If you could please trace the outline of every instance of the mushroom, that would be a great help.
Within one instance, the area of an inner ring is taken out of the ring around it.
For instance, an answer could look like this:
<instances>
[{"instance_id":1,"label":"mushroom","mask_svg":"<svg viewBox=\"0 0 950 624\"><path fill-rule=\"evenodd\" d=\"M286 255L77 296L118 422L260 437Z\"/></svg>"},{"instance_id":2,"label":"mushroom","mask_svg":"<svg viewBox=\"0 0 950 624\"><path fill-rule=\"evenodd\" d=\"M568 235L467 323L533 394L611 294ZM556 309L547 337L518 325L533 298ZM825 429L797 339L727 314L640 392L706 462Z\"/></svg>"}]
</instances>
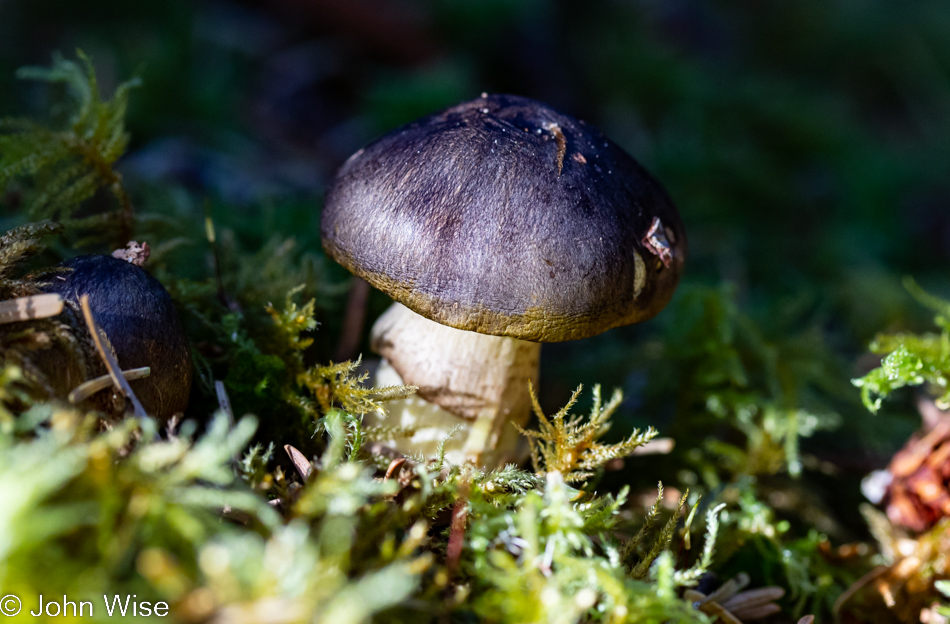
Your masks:
<instances>
[{"instance_id":1,"label":"mushroom","mask_svg":"<svg viewBox=\"0 0 950 624\"><path fill-rule=\"evenodd\" d=\"M78 335L88 332L79 308L81 296L88 295L90 308L100 329L105 333L120 367L125 371L149 367L149 376L138 378L141 374L125 375L146 412L162 419L185 410L189 398L192 374L190 349L171 297L159 281L137 265L111 256L89 255L75 257L60 264L66 271L52 273L39 285L44 292L60 294L72 313L71 318ZM52 388L60 395L65 396L91 376L106 373L105 369L98 357L87 357L87 365L91 370L84 371L62 351L50 349L36 352L36 363L49 379ZM107 412L113 411L108 399L100 394L92 402L93 406Z\"/></svg>"},{"instance_id":2,"label":"mushroom","mask_svg":"<svg viewBox=\"0 0 950 624\"><path fill-rule=\"evenodd\" d=\"M641 165L593 127L536 101L516 95L485 95L401 127L353 154L339 169L327 192L321 227L324 248L333 259L397 301L375 324L371 346L385 358L377 375L377 384L403 383L419 386L418 394L391 410L387 425L411 426L418 432L408 441L395 442L402 452L430 454L455 426L463 430L448 447L450 461L471 460L488 467L516 458L519 435L512 423L525 426L530 412L529 382L537 383L540 343L587 338L612 328L650 319L666 305L679 281L687 244L683 224L665 190Z\"/></svg>"}]
</instances>

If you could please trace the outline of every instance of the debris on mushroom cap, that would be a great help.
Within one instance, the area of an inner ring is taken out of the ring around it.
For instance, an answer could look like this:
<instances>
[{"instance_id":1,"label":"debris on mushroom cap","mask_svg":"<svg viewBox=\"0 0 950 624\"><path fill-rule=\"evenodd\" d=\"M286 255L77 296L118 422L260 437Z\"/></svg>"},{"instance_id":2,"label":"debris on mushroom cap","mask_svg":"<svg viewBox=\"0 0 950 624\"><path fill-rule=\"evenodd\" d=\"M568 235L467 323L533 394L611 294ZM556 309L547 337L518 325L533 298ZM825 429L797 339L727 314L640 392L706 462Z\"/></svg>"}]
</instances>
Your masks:
<instances>
[{"instance_id":1,"label":"debris on mushroom cap","mask_svg":"<svg viewBox=\"0 0 950 624\"><path fill-rule=\"evenodd\" d=\"M150 247L147 242L138 243L137 241L130 241L125 248L118 249L112 252L112 257L125 261L140 267L143 266L150 256Z\"/></svg>"},{"instance_id":2,"label":"debris on mushroom cap","mask_svg":"<svg viewBox=\"0 0 950 624\"><path fill-rule=\"evenodd\" d=\"M668 238L659 217L654 217L649 230L643 237L642 242L645 248L658 257L663 263L665 267L669 267L673 259L673 252Z\"/></svg>"},{"instance_id":3,"label":"debris on mushroom cap","mask_svg":"<svg viewBox=\"0 0 950 624\"><path fill-rule=\"evenodd\" d=\"M590 126L534 100L510 95L486 95L399 128L354 154L341 168L329 188L322 218L322 237L327 252L344 266L411 309L431 319L455 328L542 342L578 339L654 316L670 299L682 272L686 249L686 236L677 211L661 185L629 155Z\"/></svg>"}]
</instances>

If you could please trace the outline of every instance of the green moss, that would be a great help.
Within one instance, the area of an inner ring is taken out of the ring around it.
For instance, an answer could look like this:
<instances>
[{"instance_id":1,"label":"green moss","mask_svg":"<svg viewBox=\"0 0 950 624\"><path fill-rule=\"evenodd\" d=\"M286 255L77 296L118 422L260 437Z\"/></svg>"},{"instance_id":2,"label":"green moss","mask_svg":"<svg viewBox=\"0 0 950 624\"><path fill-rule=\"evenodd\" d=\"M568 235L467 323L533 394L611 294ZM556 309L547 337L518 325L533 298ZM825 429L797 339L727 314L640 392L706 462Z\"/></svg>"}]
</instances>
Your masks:
<instances>
[{"instance_id":1,"label":"green moss","mask_svg":"<svg viewBox=\"0 0 950 624\"><path fill-rule=\"evenodd\" d=\"M134 79L119 85L111 101L102 100L92 62L80 50L78 63L56 55L50 68L26 67L17 72L19 78L64 84L70 100L59 123L44 124L21 118L0 118L0 189L14 180L31 180L26 207L32 219L53 219L87 235L84 240L102 241L113 235L113 241L123 244L130 238L132 229L132 205L119 174L112 167L123 154L129 142L125 121L129 92L140 83ZM93 197L100 188L107 189L115 201L115 210L89 215L79 215L78 211L84 202Z\"/></svg>"},{"instance_id":2,"label":"green moss","mask_svg":"<svg viewBox=\"0 0 950 624\"><path fill-rule=\"evenodd\" d=\"M372 388L359 360L328 364L320 343L343 288L329 279L319 256L298 249L293 239L261 236L257 248L198 209L162 216L147 201L134 224L155 248L152 268L174 294L193 342L198 379L187 418L161 431L153 420L126 420L104 429L97 416L54 402L39 401L29 355L38 348L68 348L70 338L49 321L0 327L0 588L25 596L42 593L88 599L103 593L127 593L167 602L176 621L255 621L277 612L293 621L706 622L712 619L683 598L683 589L742 572L786 589L785 615L829 614L837 597L871 567L866 557L844 564L829 557L830 535L850 537L830 511L804 495L819 462L799 441L836 425L839 393L845 379L815 326L767 326L746 313L730 288L690 288L674 303L663 336L645 344L638 362L670 388L662 410L638 406L658 427L627 428L611 443L622 419L620 390L604 403L597 385L588 415L573 415L581 389L549 417L532 392L538 425L524 431L532 450L533 470L510 465L491 472L446 464L443 455L395 460L372 441L409 431L363 428L361 417L413 392L409 387ZM112 168L127 143L122 121L130 82L109 103L100 99L89 64L58 60L52 69L31 75L67 82L75 95L62 125L7 122L0 137L0 187L26 188L34 214L51 218L14 229L0 237L0 298L28 294L44 239L66 247L85 237L92 222L124 223L124 191ZM861 384L869 400L915 382L946 389L947 305L929 300L940 310L941 335L881 337L876 346L891 358ZM677 438L673 452L660 458L633 457L619 484L610 470L659 432ZM215 381L223 381L237 419L221 412L214 393ZM577 360L608 368L604 354L579 348ZM300 450L291 463L278 451L287 445ZM99 187L112 193L106 203L90 199ZM663 410L674 414L661 427Z\"/></svg>"},{"instance_id":3,"label":"green moss","mask_svg":"<svg viewBox=\"0 0 950 624\"><path fill-rule=\"evenodd\" d=\"M915 386L926 385L936 398L937 405L942 409L950 409L950 303L928 294L913 281L907 278L904 285L919 302L937 313L934 322L940 333L903 333L878 335L870 346L871 351L884 356L879 367L852 382L861 389L862 401L871 412L879 411L883 399L896 390L905 386Z\"/></svg>"}]
</instances>

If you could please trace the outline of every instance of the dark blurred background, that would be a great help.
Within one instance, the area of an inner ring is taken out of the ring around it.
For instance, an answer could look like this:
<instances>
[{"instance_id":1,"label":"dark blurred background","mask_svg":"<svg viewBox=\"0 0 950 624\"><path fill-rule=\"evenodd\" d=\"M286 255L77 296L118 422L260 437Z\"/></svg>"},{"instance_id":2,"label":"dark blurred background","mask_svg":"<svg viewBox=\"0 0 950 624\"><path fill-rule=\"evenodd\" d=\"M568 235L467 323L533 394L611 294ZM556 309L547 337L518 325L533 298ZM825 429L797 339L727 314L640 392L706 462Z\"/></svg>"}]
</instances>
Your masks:
<instances>
[{"instance_id":1,"label":"dark blurred background","mask_svg":"<svg viewBox=\"0 0 950 624\"><path fill-rule=\"evenodd\" d=\"M690 279L734 281L745 294L792 294L819 284L835 284L821 295L849 306L849 326L864 333L888 323L890 308L874 280L882 273L938 274L950 258L950 135L950 12L944 3L920 1L900 7L885 1L715 2L629 0L588 3L493 0L478 2L374 0L274 0L267 2L108 1L2 0L0 4L0 111L8 115L43 110L45 88L15 81L15 69L26 64L47 65L54 50L70 56L79 47L93 58L106 94L119 81L137 73L145 83L133 96L129 123L134 142L125 170L133 177L172 183L241 206L292 195L312 198L315 208L330 173L350 153L375 136L413 118L486 91L523 93L593 122L655 172L672 193L688 225L691 244Z\"/></svg>"},{"instance_id":2,"label":"dark blurred background","mask_svg":"<svg viewBox=\"0 0 950 624\"><path fill-rule=\"evenodd\" d=\"M335 167L360 146L400 124L487 91L525 94L592 122L654 172L672 194L687 226L691 251L683 286L669 311L644 327L619 329L587 341L545 347L542 402L558 407L578 382L624 387L626 424L668 423L682 377L661 368L680 319L689 317L688 293L729 283L734 304L755 323L763 342L784 354L801 335L830 356L846 397L835 403L840 427L811 441L810 451L847 465L853 452L855 476L882 463L917 424L910 410L872 417L861 408L847 381L877 363L863 354L875 332L927 328L930 315L910 298L900 281L907 274L938 296L950 294L950 8L940 0L897 3L880 0L610 0L594 2L523 0L284 0L256 1L0 0L0 116L48 111L50 88L15 80L14 71L22 65L47 65L54 50L69 56L79 47L93 59L105 94L132 74L144 80L132 97L128 123L134 143L120 167L138 203L151 210L201 214L206 207L250 249L259 249L273 236L295 236L301 250L320 254L318 228L322 192ZM345 272L328 266L330 280L341 285L323 306L318 346L331 357L344 306ZM377 292L370 301L370 322L388 303ZM0 208L4 224L18 219L9 202Z\"/></svg>"}]
</instances>

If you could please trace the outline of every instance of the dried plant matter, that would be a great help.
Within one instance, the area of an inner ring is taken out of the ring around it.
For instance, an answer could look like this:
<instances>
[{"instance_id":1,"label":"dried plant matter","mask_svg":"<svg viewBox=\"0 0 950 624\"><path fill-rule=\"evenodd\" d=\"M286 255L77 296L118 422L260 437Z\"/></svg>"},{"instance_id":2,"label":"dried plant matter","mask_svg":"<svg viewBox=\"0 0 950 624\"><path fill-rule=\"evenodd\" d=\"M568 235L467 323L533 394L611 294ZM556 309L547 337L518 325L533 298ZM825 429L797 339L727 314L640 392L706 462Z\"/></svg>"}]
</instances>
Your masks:
<instances>
[{"instance_id":1,"label":"dried plant matter","mask_svg":"<svg viewBox=\"0 0 950 624\"><path fill-rule=\"evenodd\" d=\"M41 295L34 277L25 273L24 262L43 249L42 238L61 231L61 226L47 222L27 224L14 228L0 236L0 299L11 297L2 303L6 323L0 323L0 366L6 365L15 366L22 389L43 396L54 396L58 391L37 361L52 348L61 350L64 358L77 367L87 370L94 361L93 348L89 335L78 316L67 310L63 315L63 300L59 295L49 294ZM30 304L24 310L21 302L35 302L46 301L47 305ZM30 313L30 308L35 311L56 312L50 315ZM50 307L52 297L58 301Z\"/></svg>"},{"instance_id":2,"label":"dried plant matter","mask_svg":"<svg viewBox=\"0 0 950 624\"><path fill-rule=\"evenodd\" d=\"M129 241L125 247L112 251L112 256L126 261L141 267L150 258L151 250L147 242Z\"/></svg>"},{"instance_id":3,"label":"dried plant matter","mask_svg":"<svg viewBox=\"0 0 950 624\"><path fill-rule=\"evenodd\" d=\"M761 619L780 612L780 607L773 602L782 598L786 592L781 588L773 586L749 590L745 590L750 581L749 576L743 573L728 581L715 591L708 595L692 589L688 590L684 593L684 598L693 602L697 609L727 624L741 624L745 621Z\"/></svg>"},{"instance_id":4,"label":"dried plant matter","mask_svg":"<svg viewBox=\"0 0 950 624\"><path fill-rule=\"evenodd\" d=\"M852 585L836 602L835 611L843 622L883 621L916 622L924 621L924 612L933 609L936 602L941 599L941 582L950 579L950 518L944 518L928 531L915 537L908 535L905 530L892 524L884 515L869 506L863 506L862 511L878 544L884 565L877 566Z\"/></svg>"},{"instance_id":5,"label":"dried plant matter","mask_svg":"<svg viewBox=\"0 0 950 624\"><path fill-rule=\"evenodd\" d=\"M119 366L113 348L107 336L97 324L89 303L89 295L83 295L80 301L83 316L98 352L107 370L109 376L118 390L131 402L133 414L138 417L146 417L146 413Z\"/></svg>"},{"instance_id":6,"label":"dried plant matter","mask_svg":"<svg viewBox=\"0 0 950 624\"><path fill-rule=\"evenodd\" d=\"M924 430L912 437L892 459L888 467L891 478L885 497L888 517L896 524L917 531L925 531L942 518L950 518L950 414L938 411L938 420L926 425Z\"/></svg>"},{"instance_id":7,"label":"dried plant matter","mask_svg":"<svg viewBox=\"0 0 950 624\"><path fill-rule=\"evenodd\" d=\"M62 312L64 304L63 299L57 294L45 294L28 296L4 301L0 301L0 324L25 321L56 316Z\"/></svg>"}]
</instances>

